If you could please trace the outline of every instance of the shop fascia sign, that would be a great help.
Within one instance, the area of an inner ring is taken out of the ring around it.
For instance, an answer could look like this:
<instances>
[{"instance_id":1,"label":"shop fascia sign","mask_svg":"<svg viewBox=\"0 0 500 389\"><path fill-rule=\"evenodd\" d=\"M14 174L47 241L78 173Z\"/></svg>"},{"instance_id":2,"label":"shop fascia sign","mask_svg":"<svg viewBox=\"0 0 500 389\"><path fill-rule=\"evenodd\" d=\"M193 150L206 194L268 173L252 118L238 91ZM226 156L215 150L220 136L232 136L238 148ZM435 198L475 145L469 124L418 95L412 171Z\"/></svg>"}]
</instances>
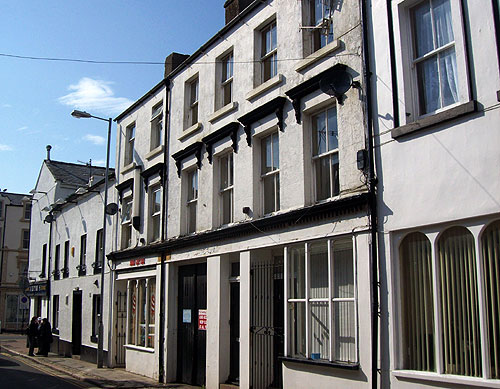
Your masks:
<instances>
[{"instance_id":1,"label":"shop fascia sign","mask_svg":"<svg viewBox=\"0 0 500 389\"><path fill-rule=\"evenodd\" d=\"M47 281L41 281L43 282L38 282L30 284L26 289L25 291L27 296L48 296L49 294L49 285Z\"/></svg>"},{"instance_id":2,"label":"shop fascia sign","mask_svg":"<svg viewBox=\"0 0 500 389\"><path fill-rule=\"evenodd\" d=\"M145 258L140 258L136 259L132 259L129 261L129 265L132 267L133 266L137 266L144 265L145 263Z\"/></svg>"}]
</instances>

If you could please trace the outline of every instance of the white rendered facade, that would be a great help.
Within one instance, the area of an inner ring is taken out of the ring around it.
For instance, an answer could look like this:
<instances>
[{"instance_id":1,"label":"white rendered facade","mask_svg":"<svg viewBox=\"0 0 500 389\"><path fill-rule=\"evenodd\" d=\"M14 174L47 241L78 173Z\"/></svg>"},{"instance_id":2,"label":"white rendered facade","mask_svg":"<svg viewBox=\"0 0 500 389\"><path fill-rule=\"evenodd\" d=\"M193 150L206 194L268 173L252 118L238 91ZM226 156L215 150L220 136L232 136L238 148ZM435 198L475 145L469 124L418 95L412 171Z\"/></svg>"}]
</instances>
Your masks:
<instances>
[{"instance_id":1,"label":"white rendered facade","mask_svg":"<svg viewBox=\"0 0 500 389\"><path fill-rule=\"evenodd\" d=\"M496 167L500 164L499 112L498 107L500 84L498 54L498 1L387 1L370 1L374 51L371 55L371 70L377 77L372 78L376 155L380 191L378 199L381 285L380 388L500 387L497 334L498 302L498 261L499 241L489 240L499 234L500 181ZM439 61L439 74L447 76L437 81L430 69L424 81L418 71L436 58L444 58L443 46L455 59ZM425 19L435 27L426 30L434 40L434 47L420 57L418 50L429 42L417 37ZM429 89L427 96L420 93Z\"/></svg>"},{"instance_id":2,"label":"white rendered facade","mask_svg":"<svg viewBox=\"0 0 500 389\"><path fill-rule=\"evenodd\" d=\"M42 166L35 190L32 214L32 227L35 232L31 241L30 272L37 278L30 286L32 315L38 315L49 318L55 339L50 351L68 356L78 354L84 360L95 361L97 356L99 303L103 303L104 347L105 363L111 366L115 365L115 361L108 359L109 351L116 346L109 343L111 339L109 321L110 315L111 267L104 265L104 297L101 299L101 289L102 237L104 185L102 168L92 167L94 178L89 181L88 176L81 176L80 183L66 182L53 174L48 165L56 165L78 176L78 172L89 170L88 166L61 163L56 161L45 160ZM107 216L106 255L116 247L115 216ZM117 199L113 178L109 178L108 203L116 203ZM82 194L75 193L80 188Z\"/></svg>"},{"instance_id":3,"label":"white rendered facade","mask_svg":"<svg viewBox=\"0 0 500 389\"><path fill-rule=\"evenodd\" d=\"M124 215L121 231L121 249L111 255L117 268L116 290L128 290L128 330L138 324L132 309L140 307L130 290L143 281L145 286L154 280L159 303L163 297L164 322L156 310L154 320L166 331L162 349L156 326L153 346L136 345L141 329L127 335L126 369L155 377L162 375L165 382L185 382L217 389L221 383L238 381L241 388L281 385L287 388L336 386L369 387L371 367L370 239L368 195L365 172L357 168L356 153L366 148L363 90L362 44L359 6L350 2L332 13L334 35L322 47L314 45L310 27L313 2L276 0L268 3L253 2L221 31L140 100L118 117L117 186L123 208L132 198L131 215ZM318 80L340 68L361 84L359 89L351 88L339 100L321 91ZM150 240L153 221L150 217L151 185L166 189L160 211L165 238L158 242ZM151 149L152 112L162 102L166 137L157 153ZM263 368L256 367L256 357L267 361ZM254 305L258 298L269 302L262 306ZM265 333L268 339L259 346L259 337ZM147 311L151 305L151 299L143 300ZM267 318L260 317L258 311L269 312ZM271 302L273 294L281 305Z\"/></svg>"}]
</instances>

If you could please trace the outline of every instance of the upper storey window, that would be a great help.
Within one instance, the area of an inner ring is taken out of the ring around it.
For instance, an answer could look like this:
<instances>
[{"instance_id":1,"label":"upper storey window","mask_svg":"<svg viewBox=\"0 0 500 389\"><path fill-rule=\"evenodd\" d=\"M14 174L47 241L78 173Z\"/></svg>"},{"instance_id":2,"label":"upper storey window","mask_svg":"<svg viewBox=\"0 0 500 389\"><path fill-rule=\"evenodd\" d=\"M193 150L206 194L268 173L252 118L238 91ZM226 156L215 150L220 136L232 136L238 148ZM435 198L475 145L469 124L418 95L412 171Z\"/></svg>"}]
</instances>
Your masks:
<instances>
[{"instance_id":1,"label":"upper storey window","mask_svg":"<svg viewBox=\"0 0 500 389\"><path fill-rule=\"evenodd\" d=\"M233 191L234 179L233 156L232 152L221 157L219 161L220 167L220 186L219 190L221 222L223 225L231 223L233 220Z\"/></svg>"},{"instance_id":2,"label":"upper storey window","mask_svg":"<svg viewBox=\"0 0 500 389\"><path fill-rule=\"evenodd\" d=\"M312 34L312 44L313 52L316 51L325 46L333 41L333 37L332 10L330 6L331 1L319 0L310 0L310 24L315 27Z\"/></svg>"},{"instance_id":3,"label":"upper storey window","mask_svg":"<svg viewBox=\"0 0 500 389\"><path fill-rule=\"evenodd\" d=\"M279 161L279 141L278 132L275 132L261 140L261 173L264 214L269 214L278 211L280 208Z\"/></svg>"},{"instance_id":4,"label":"upper storey window","mask_svg":"<svg viewBox=\"0 0 500 389\"><path fill-rule=\"evenodd\" d=\"M225 106L233 101L233 66L234 58L232 52L222 59L222 76L221 80L222 100L222 106Z\"/></svg>"},{"instance_id":5,"label":"upper storey window","mask_svg":"<svg viewBox=\"0 0 500 389\"><path fill-rule=\"evenodd\" d=\"M277 75L277 34L276 21L274 20L266 26L261 30L261 81L264 82L268 80Z\"/></svg>"},{"instance_id":6,"label":"upper storey window","mask_svg":"<svg viewBox=\"0 0 500 389\"><path fill-rule=\"evenodd\" d=\"M134 123L126 127L126 141L125 148L124 165L128 165L132 163L133 161L134 144L135 140L135 135L136 127L135 123Z\"/></svg>"},{"instance_id":7,"label":"upper storey window","mask_svg":"<svg viewBox=\"0 0 500 389\"><path fill-rule=\"evenodd\" d=\"M319 201L327 199L339 194L339 172L338 139L337 116L336 108L332 107L317 114L312 117L312 135L313 159L316 187L316 200Z\"/></svg>"},{"instance_id":8,"label":"upper storey window","mask_svg":"<svg viewBox=\"0 0 500 389\"><path fill-rule=\"evenodd\" d=\"M198 169L193 169L185 174L186 179L187 189L185 204L186 208L186 229L187 233L191 233L196 231L197 208L198 192Z\"/></svg>"},{"instance_id":9,"label":"upper storey window","mask_svg":"<svg viewBox=\"0 0 500 389\"><path fill-rule=\"evenodd\" d=\"M24 219L26 220L30 220L31 218L31 212L32 204L30 202L26 202L24 205Z\"/></svg>"},{"instance_id":10,"label":"upper storey window","mask_svg":"<svg viewBox=\"0 0 500 389\"><path fill-rule=\"evenodd\" d=\"M197 124L199 120L198 117L199 88L199 79L197 75L196 77L187 82L185 90L186 96L186 110L185 127L188 128L192 126Z\"/></svg>"},{"instance_id":11,"label":"upper storey window","mask_svg":"<svg viewBox=\"0 0 500 389\"><path fill-rule=\"evenodd\" d=\"M436 111L441 108L459 102L458 89L458 78L451 5L449 0L427 0L410 9L411 18L413 45L413 66L417 85L419 114L421 115Z\"/></svg>"},{"instance_id":12,"label":"upper storey window","mask_svg":"<svg viewBox=\"0 0 500 389\"><path fill-rule=\"evenodd\" d=\"M161 145L163 128L163 104L164 103L160 102L152 108L151 123L151 150L153 150Z\"/></svg>"}]
</instances>

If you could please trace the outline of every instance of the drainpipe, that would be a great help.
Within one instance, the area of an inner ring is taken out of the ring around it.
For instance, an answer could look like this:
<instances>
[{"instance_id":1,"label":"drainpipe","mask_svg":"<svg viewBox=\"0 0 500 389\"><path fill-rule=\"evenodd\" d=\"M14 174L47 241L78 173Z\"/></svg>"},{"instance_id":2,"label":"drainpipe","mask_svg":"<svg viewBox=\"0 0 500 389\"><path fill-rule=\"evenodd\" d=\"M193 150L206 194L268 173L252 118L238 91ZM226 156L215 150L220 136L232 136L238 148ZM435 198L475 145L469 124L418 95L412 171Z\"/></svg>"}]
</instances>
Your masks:
<instances>
[{"instance_id":1,"label":"drainpipe","mask_svg":"<svg viewBox=\"0 0 500 389\"><path fill-rule=\"evenodd\" d=\"M166 78L164 81L166 89L165 94L164 127L164 168L162 174L163 189L162 200L163 203L161 221L161 240L163 243L166 239L167 233L167 226L166 222L167 218L168 191L169 151L169 141L170 95L170 79ZM165 272L166 251L164 249L161 254L160 273L160 289L159 312L160 325L159 330L159 382L163 383L165 379L165 369L164 367L165 359L165 291L166 287Z\"/></svg>"},{"instance_id":2,"label":"drainpipe","mask_svg":"<svg viewBox=\"0 0 500 389\"><path fill-rule=\"evenodd\" d=\"M377 389L378 385L378 354L379 328L379 300L378 295L379 291L377 237L378 224L377 223L377 194L376 189L377 183L377 179L375 175L375 164L373 138L373 124L371 80L369 42L369 38L367 22L367 8L366 1L360 0L361 14L361 21L363 37L364 80L365 88L365 100L367 119L367 134L369 161L369 199L371 234L371 277L372 285L371 290L372 312L371 326L372 348L371 353L372 367L371 372L372 388Z\"/></svg>"},{"instance_id":3,"label":"drainpipe","mask_svg":"<svg viewBox=\"0 0 500 389\"><path fill-rule=\"evenodd\" d=\"M47 275L47 287L49 291L48 295L47 308L47 318L49 319L51 318L50 311L50 306L52 294L51 283L50 284L51 274L51 270L52 248L52 244L53 226L54 220L50 222L49 231L49 237L48 254ZM52 215L51 211L49 214Z\"/></svg>"}]
</instances>

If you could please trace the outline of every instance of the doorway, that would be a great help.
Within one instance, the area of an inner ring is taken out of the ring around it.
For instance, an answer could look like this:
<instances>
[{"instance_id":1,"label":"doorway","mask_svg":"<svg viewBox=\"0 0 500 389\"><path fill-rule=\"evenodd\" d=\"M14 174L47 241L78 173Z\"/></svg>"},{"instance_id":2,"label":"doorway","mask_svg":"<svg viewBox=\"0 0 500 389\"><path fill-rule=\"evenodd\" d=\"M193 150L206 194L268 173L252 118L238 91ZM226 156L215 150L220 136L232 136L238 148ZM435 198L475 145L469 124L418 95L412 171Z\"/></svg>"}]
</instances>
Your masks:
<instances>
[{"instance_id":1,"label":"doorway","mask_svg":"<svg viewBox=\"0 0 500 389\"><path fill-rule=\"evenodd\" d=\"M72 322L72 355L80 355L81 351L82 331L82 291L73 291L73 299Z\"/></svg>"},{"instance_id":2,"label":"doorway","mask_svg":"<svg viewBox=\"0 0 500 389\"><path fill-rule=\"evenodd\" d=\"M207 297L206 263L179 267L178 312L178 331L179 329L177 356L177 381L192 385L205 385L206 358L206 319Z\"/></svg>"},{"instance_id":3,"label":"doorway","mask_svg":"<svg viewBox=\"0 0 500 389\"><path fill-rule=\"evenodd\" d=\"M234 263L231 263L231 275L229 280L230 284L230 329L229 333L230 339L230 368L228 380L228 383L235 384L239 384L239 379L240 357L239 353L240 349L240 265L238 261Z\"/></svg>"}]
</instances>

